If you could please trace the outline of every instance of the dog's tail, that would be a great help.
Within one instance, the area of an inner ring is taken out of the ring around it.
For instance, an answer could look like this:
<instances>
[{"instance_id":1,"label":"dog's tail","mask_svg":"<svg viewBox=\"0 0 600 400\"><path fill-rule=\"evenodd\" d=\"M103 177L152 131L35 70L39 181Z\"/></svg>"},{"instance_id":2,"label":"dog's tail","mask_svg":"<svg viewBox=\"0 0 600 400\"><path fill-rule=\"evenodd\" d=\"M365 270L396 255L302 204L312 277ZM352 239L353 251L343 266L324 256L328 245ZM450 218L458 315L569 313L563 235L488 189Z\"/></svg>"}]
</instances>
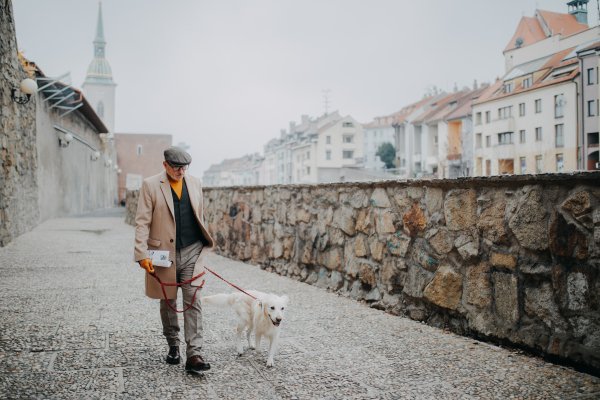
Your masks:
<instances>
[{"instance_id":1,"label":"dog's tail","mask_svg":"<svg viewBox=\"0 0 600 400\"><path fill-rule=\"evenodd\" d=\"M201 301L203 305L210 305L218 309L227 309L232 307L234 303L235 299L235 294L218 294L213 296L201 297Z\"/></svg>"}]
</instances>

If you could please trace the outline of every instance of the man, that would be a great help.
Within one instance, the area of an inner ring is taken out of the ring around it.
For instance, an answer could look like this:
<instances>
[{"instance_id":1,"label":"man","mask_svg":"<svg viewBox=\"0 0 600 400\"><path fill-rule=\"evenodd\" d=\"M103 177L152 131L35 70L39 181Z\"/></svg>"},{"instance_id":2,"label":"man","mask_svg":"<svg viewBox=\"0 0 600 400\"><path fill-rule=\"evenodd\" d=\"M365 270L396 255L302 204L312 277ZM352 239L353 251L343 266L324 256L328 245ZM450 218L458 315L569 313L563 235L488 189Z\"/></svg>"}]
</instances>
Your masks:
<instances>
[{"instance_id":1,"label":"man","mask_svg":"<svg viewBox=\"0 0 600 400\"><path fill-rule=\"evenodd\" d=\"M160 312L164 334L170 347L165 361L170 364L180 364L178 315L164 299L160 284L149 274L154 272L164 283L181 283L203 272L203 257L213 249L214 243L203 224L203 200L200 179L185 174L192 160L190 155L179 147L170 147L164 151L164 172L144 180L140 192L136 217L135 244L135 260L147 272L145 278L146 295L151 298L160 299ZM203 344L202 313L199 292L189 310L184 312L184 333L187 350L186 370L196 372L210 369L209 363L205 362L200 353ZM172 263L170 267L154 267L148 254L148 250L169 250L169 259ZM182 286L183 310L190 305L197 286L201 285L204 276L192 282ZM170 304L176 309L177 286L164 286Z\"/></svg>"}]
</instances>

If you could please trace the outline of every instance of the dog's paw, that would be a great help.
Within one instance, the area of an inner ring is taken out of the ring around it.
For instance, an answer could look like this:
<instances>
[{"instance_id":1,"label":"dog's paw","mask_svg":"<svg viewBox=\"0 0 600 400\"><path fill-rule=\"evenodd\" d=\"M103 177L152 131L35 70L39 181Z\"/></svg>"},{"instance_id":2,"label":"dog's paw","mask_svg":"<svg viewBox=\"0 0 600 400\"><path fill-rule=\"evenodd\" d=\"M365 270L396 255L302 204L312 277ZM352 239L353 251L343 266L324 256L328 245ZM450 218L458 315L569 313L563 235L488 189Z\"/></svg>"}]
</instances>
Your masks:
<instances>
[{"instance_id":1,"label":"dog's paw","mask_svg":"<svg viewBox=\"0 0 600 400\"><path fill-rule=\"evenodd\" d=\"M272 360L267 360L266 366L269 367L273 367L274 365L274 361Z\"/></svg>"},{"instance_id":2,"label":"dog's paw","mask_svg":"<svg viewBox=\"0 0 600 400\"><path fill-rule=\"evenodd\" d=\"M262 349L259 348L255 348L256 353L258 354L262 354Z\"/></svg>"},{"instance_id":3,"label":"dog's paw","mask_svg":"<svg viewBox=\"0 0 600 400\"><path fill-rule=\"evenodd\" d=\"M255 346L251 344L249 344L249 349L254 350L255 348Z\"/></svg>"}]
</instances>

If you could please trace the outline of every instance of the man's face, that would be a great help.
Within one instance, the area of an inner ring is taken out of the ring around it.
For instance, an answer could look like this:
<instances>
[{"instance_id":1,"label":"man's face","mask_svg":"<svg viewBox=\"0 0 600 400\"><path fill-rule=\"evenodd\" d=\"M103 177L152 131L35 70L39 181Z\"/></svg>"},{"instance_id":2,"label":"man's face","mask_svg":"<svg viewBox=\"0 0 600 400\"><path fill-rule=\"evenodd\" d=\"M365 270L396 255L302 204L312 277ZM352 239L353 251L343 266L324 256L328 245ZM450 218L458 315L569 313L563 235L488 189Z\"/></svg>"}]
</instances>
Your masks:
<instances>
[{"instance_id":1,"label":"man's face","mask_svg":"<svg viewBox=\"0 0 600 400\"><path fill-rule=\"evenodd\" d=\"M163 164L165 168L167 175L173 180L178 181L183 179L185 175L185 170L189 166L183 166L173 165L163 160Z\"/></svg>"}]
</instances>

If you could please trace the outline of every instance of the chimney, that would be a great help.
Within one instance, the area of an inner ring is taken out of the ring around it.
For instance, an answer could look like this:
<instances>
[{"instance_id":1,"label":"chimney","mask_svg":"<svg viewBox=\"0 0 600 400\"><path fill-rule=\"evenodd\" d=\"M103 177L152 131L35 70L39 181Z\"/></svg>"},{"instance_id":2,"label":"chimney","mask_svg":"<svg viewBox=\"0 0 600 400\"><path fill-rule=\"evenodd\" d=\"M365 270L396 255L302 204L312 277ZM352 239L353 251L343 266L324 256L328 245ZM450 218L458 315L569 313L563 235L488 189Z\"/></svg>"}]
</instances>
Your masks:
<instances>
[{"instance_id":1,"label":"chimney","mask_svg":"<svg viewBox=\"0 0 600 400\"><path fill-rule=\"evenodd\" d=\"M569 10L569 14L573 15L576 19L579 24L588 25L588 15L587 4L590 0L575 0L567 3Z\"/></svg>"},{"instance_id":2,"label":"chimney","mask_svg":"<svg viewBox=\"0 0 600 400\"><path fill-rule=\"evenodd\" d=\"M302 126L304 127L308 126L310 121L309 120L309 116L307 115L303 115L301 116L302 120Z\"/></svg>"},{"instance_id":3,"label":"chimney","mask_svg":"<svg viewBox=\"0 0 600 400\"><path fill-rule=\"evenodd\" d=\"M296 125L295 121L290 121L290 134L294 134L296 131Z\"/></svg>"},{"instance_id":4,"label":"chimney","mask_svg":"<svg viewBox=\"0 0 600 400\"><path fill-rule=\"evenodd\" d=\"M500 80L498 76L495 80L495 82L498 82Z\"/></svg>"},{"instance_id":5,"label":"chimney","mask_svg":"<svg viewBox=\"0 0 600 400\"><path fill-rule=\"evenodd\" d=\"M285 129L281 129L281 134L280 138L281 140L285 140L286 136L286 131Z\"/></svg>"},{"instance_id":6,"label":"chimney","mask_svg":"<svg viewBox=\"0 0 600 400\"><path fill-rule=\"evenodd\" d=\"M473 89L474 91L478 89L477 80L474 80Z\"/></svg>"},{"instance_id":7,"label":"chimney","mask_svg":"<svg viewBox=\"0 0 600 400\"><path fill-rule=\"evenodd\" d=\"M458 88L456 83L455 81L455 86L453 90L454 93L457 93L458 92Z\"/></svg>"}]
</instances>

